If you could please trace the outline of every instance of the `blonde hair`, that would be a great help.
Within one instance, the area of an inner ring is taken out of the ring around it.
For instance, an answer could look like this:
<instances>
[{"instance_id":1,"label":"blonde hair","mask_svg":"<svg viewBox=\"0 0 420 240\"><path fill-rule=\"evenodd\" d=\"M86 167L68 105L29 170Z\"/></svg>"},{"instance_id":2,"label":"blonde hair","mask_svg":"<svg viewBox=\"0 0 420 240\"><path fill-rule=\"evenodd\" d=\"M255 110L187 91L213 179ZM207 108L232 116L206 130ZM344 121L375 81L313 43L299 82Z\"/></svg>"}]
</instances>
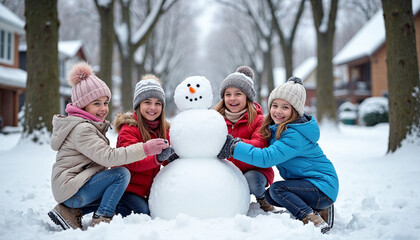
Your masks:
<instances>
[{"instance_id":1,"label":"blonde hair","mask_svg":"<svg viewBox=\"0 0 420 240\"><path fill-rule=\"evenodd\" d=\"M264 138L268 141L271 137L271 132L269 126L275 124L274 120L271 118L271 114L269 112L265 117L261 127L260 132ZM292 112L290 118L280 124L279 125L277 129L275 138L277 141L280 137L282 132L288 129L286 125L294 121L299 118L299 115L297 111L292 107Z\"/></svg>"}]
</instances>

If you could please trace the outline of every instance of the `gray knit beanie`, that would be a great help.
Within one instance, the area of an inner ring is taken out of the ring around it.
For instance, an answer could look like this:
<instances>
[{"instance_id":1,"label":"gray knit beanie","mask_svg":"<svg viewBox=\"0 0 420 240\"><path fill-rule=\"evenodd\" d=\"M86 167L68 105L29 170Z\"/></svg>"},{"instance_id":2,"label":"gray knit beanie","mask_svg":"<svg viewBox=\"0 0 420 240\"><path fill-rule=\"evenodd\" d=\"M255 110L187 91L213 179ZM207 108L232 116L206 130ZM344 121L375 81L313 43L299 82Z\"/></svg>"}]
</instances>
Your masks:
<instances>
[{"instance_id":1,"label":"gray knit beanie","mask_svg":"<svg viewBox=\"0 0 420 240\"><path fill-rule=\"evenodd\" d=\"M277 87L270 93L268 101L268 107L272 107L271 106L272 101L277 98L285 100L290 103L297 112L298 112L299 116L303 116L304 112L304 107L306 99L306 91L304 87L300 78L295 77L291 77L284 83Z\"/></svg>"},{"instance_id":2,"label":"gray knit beanie","mask_svg":"<svg viewBox=\"0 0 420 240\"><path fill-rule=\"evenodd\" d=\"M142 77L142 78L136 85L133 100L133 108L134 110L138 107L140 103L148 98L155 98L159 99L162 103L164 108L165 104L165 94L163 89L160 83L160 80L155 76L151 74L150 75L146 75Z\"/></svg>"},{"instance_id":3,"label":"gray knit beanie","mask_svg":"<svg viewBox=\"0 0 420 240\"><path fill-rule=\"evenodd\" d=\"M248 99L252 102L254 102L256 94L254 87L253 78L254 80L254 74L253 70L249 67L247 66L241 66L237 68L236 72L233 73L229 75L225 78L221 84L220 89L220 96L223 100L224 95L224 91L229 87L235 87L239 89L243 92L244 92Z\"/></svg>"}]
</instances>

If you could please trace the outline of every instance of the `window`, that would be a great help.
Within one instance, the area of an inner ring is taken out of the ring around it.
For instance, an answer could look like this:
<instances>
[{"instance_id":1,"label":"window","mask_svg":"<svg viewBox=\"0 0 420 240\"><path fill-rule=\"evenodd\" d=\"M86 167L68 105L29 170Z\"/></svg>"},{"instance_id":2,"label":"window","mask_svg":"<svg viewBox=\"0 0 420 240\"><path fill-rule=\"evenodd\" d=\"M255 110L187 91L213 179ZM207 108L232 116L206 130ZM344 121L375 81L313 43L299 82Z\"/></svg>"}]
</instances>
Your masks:
<instances>
[{"instance_id":1,"label":"window","mask_svg":"<svg viewBox=\"0 0 420 240\"><path fill-rule=\"evenodd\" d=\"M14 36L11 32L1 29L0 30L0 62L9 64L13 64L13 50Z\"/></svg>"}]
</instances>

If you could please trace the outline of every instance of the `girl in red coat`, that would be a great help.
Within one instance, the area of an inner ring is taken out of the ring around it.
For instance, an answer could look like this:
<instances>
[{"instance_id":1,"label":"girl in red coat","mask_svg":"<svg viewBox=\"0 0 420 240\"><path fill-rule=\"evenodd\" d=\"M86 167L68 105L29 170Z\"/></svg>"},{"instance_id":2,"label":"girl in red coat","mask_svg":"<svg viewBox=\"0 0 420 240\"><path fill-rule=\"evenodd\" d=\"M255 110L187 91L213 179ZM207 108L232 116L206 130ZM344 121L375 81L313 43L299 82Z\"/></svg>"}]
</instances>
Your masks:
<instances>
[{"instance_id":1,"label":"girl in red coat","mask_svg":"<svg viewBox=\"0 0 420 240\"><path fill-rule=\"evenodd\" d=\"M168 139L169 133L169 124L165 119L164 109L165 101L165 94L159 79L153 75L146 75L136 84L133 102L134 113L118 114L114 122L115 128L118 134L116 147L125 147L140 142L145 142L150 139L159 138ZM139 213L150 214L148 204L148 198L153 180L159 171L163 161L156 156L149 156L140 162L124 165L131 172L131 179L125 192L118 205L118 211L123 217L132 213L130 212Z\"/></svg>"},{"instance_id":2,"label":"girl in red coat","mask_svg":"<svg viewBox=\"0 0 420 240\"><path fill-rule=\"evenodd\" d=\"M249 66L242 66L237 69L235 73L228 75L221 85L220 90L221 101L216 105L215 110L224 116L228 129L228 133L235 138L240 138L243 142L248 143L256 147L263 148L267 146L267 142L262 136L259 130L263 120L263 112L261 107L258 103L254 102L255 96L255 91L253 85L254 72ZM274 207L267 202L264 197L265 189L274 181L274 172L272 168L261 168L250 165L232 158L227 158L231 162L241 170L247 180L251 194L255 196L262 209L267 212L274 211Z\"/></svg>"}]
</instances>

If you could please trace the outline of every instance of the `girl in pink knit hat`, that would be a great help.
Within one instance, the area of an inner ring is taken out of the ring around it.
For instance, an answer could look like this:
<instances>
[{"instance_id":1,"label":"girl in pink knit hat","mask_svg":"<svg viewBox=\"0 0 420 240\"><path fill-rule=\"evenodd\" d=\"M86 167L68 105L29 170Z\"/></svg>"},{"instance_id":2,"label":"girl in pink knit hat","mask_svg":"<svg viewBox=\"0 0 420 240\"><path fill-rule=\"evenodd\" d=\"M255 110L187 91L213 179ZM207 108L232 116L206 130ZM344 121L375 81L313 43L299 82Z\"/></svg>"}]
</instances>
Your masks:
<instances>
[{"instance_id":1,"label":"girl in pink knit hat","mask_svg":"<svg viewBox=\"0 0 420 240\"><path fill-rule=\"evenodd\" d=\"M72 229L82 228L82 216L89 213L94 212L91 224L93 226L101 222L109 222L118 211L117 205L125 190L130 180L130 172L124 167L108 169L110 167L119 166L139 161L150 155L156 155L169 146L166 140L159 138L150 140L144 143L138 143L122 148L113 148L109 146L109 141L105 135L111 123L105 120L109 112L108 105L111 98L111 91L105 83L92 73L92 69L87 63L81 62L73 67L69 76L69 82L72 87L72 102L65 107L69 116L53 115L53 131L51 139L51 148L57 152L56 161L52 168L51 183L53 195L58 204L48 214L52 221L64 229L74 228Z\"/></svg>"}]
</instances>

